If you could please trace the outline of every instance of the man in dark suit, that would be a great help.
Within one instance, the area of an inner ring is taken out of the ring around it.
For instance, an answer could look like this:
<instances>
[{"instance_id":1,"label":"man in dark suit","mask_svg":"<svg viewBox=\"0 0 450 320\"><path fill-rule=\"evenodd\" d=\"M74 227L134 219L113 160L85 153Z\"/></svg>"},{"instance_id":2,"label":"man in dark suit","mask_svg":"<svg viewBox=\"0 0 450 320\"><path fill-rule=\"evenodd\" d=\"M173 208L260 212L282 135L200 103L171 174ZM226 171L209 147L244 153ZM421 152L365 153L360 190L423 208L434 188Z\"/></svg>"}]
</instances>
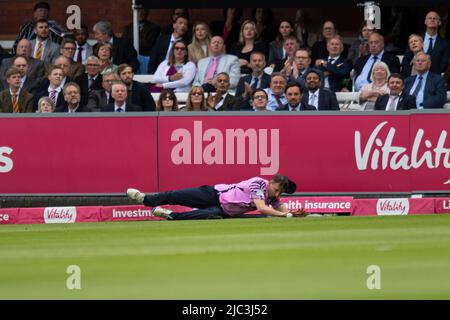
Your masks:
<instances>
[{"instance_id":1,"label":"man in dark suit","mask_svg":"<svg viewBox=\"0 0 450 320\"><path fill-rule=\"evenodd\" d=\"M244 101L246 102L242 102L241 109L246 109L251 110L252 108L249 101L252 92L258 88L266 89L270 87L271 78L268 74L264 73L264 69L266 65L266 61L265 56L262 52L253 52L250 57L250 61L248 66L252 69L252 74L244 76L240 78L236 89L235 96L238 97L242 96Z\"/></svg>"},{"instance_id":2,"label":"man in dark suit","mask_svg":"<svg viewBox=\"0 0 450 320\"><path fill-rule=\"evenodd\" d=\"M120 79L117 74L112 71L103 74L102 80L102 89L97 90L93 90L89 93L88 98L87 108L92 112L99 112L104 105L110 104L115 102L111 95L111 88L113 83L120 81Z\"/></svg>"},{"instance_id":3,"label":"man in dark suit","mask_svg":"<svg viewBox=\"0 0 450 320\"><path fill-rule=\"evenodd\" d=\"M53 66L50 71L47 80L48 86L41 86L34 96L35 96L34 111L38 110L38 102L41 97L47 96L51 98L55 106L55 109L63 108L66 104L63 93L61 85L62 80L64 76L62 68L59 66Z\"/></svg>"},{"instance_id":4,"label":"man in dark suit","mask_svg":"<svg viewBox=\"0 0 450 320\"><path fill-rule=\"evenodd\" d=\"M132 66L134 70L139 70L139 63L136 50L134 48L132 43L130 43L128 39L120 38L116 37L113 32L112 27L110 22L106 21L100 21L95 24L93 28L94 36L98 43L94 47L94 53L99 43L112 43L112 60L113 64L118 65L126 63Z\"/></svg>"},{"instance_id":5,"label":"man in dark suit","mask_svg":"<svg viewBox=\"0 0 450 320\"><path fill-rule=\"evenodd\" d=\"M76 49L74 57L75 62L85 65L88 57L93 55L93 47L89 44L87 42L88 36L89 38L89 33L87 25L83 24L82 24L79 29L74 30L74 35L76 43Z\"/></svg>"},{"instance_id":6,"label":"man in dark suit","mask_svg":"<svg viewBox=\"0 0 450 320\"><path fill-rule=\"evenodd\" d=\"M68 113L85 112L89 112L90 110L81 104L81 99L80 88L78 84L74 82L69 82L64 86L63 91L64 97L66 104L55 109L55 112Z\"/></svg>"},{"instance_id":7,"label":"man in dark suit","mask_svg":"<svg viewBox=\"0 0 450 320\"><path fill-rule=\"evenodd\" d=\"M6 77L8 85L7 89L0 92L0 113L26 113L33 112L33 96L25 90L20 90L21 76L21 72L17 68L13 67L6 72Z\"/></svg>"},{"instance_id":8,"label":"man in dark suit","mask_svg":"<svg viewBox=\"0 0 450 320\"><path fill-rule=\"evenodd\" d=\"M422 52L416 53L414 66L417 72L417 75L409 77L405 80L405 91L416 97L416 103L417 109L442 108L446 101L447 97L445 80L441 75L430 72L431 62L430 56Z\"/></svg>"},{"instance_id":9,"label":"man in dark suit","mask_svg":"<svg viewBox=\"0 0 450 320\"><path fill-rule=\"evenodd\" d=\"M325 21L322 28L322 36L324 40L320 40L315 42L312 47L311 50L312 66L314 66L317 59L325 60L329 54L327 48L327 42L333 37L337 35L337 31L334 22L330 21ZM343 50L342 57L346 58L348 54L349 49L349 45L343 45Z\"/></svg>"},{"instance_id":10,"label":"man in dark suit","mask_svg":"<svg viewBox=\"0 0 450 320\"><path fill-rule=\"evenodd\" d=\"M300 85L295 82L291 82L287 84L285 91L285 95L287 99L288 102L281 109L281 107L276 109L276 111L297 111L316 110L315 106L306 105L301 102L302 98L302 89Z\"/></svg>"},{"instance_id":11,"label":"man in dark suit","mask_svg":"<svg viewBox=\"0 0 450 320\"><path fill-rule=\"evenodd\" d=\"M21 85L20 89L25 90L31 93L33 93L37 87L39 79L33 78L32 77L29 73L29 68L27 59L24 57L18 56L14 58L13 63L13 67L17 68L21 73Z\"/></svg>"},{"instance_id":12,"label":"man in dark suit","mask_svg":"<svg viewBox=\"0 0 450 320\"><path fill-rule=\"evenodd\" d=\"M98 58L94 56L90 56L87 60L86 67L86 73L84 73L74 80L80 86L81 92L81 101L82 105L87 105L89 93L93 90L98 90L102 89L102 76L100 73L100 62Z\"/></svg>"},{"instance_id":13,"label":"man in dark suit","mask_svg":"<svg viewBox=\"0 0 450 320\"><path fill-rule=\"evenodd\" d=\"M434 73L439 74L443 73L446 71L449 64L450 49L447 41L439 36L438 32L441 25L441 19L438 13L431 11L427 13L425 20L426 30L424 37L424 52L431 56L431 67L430 71Z\"/></svg>"},{"instance_id":14,"label":"man in dark suit","mask_svg":"<svg viewBox=\"0 0 450 320\"><path fill-rule=\"evenodd\" d=\"M188 43L187 35L188 27L189 22L187 17L183 15L179 15L176 19L173 24L173 33L169 34L164 34L160 35L153 46L151 58L149 63L148 72L150 74L154 74L160 63L165 60L168 60L170 52L172 48L174 43L179 40L184 40Z\"/></svg>"},{"instance_id":15,"label":"man in dark suit","mask_svg":"<svg viewBox=\"0 0 450 320\"><path fill-rule=\"evenodd\" d=\"M209 91L207 101L208 107L217 111L223 111L240 110L242 104L244 99L240 96L234 96L228 92L230 87L230 78L228 74L224 72L222 72L217 75L215 82L215 86L216 92L214 96Z\"/></svg>"},{"instance_id":16,"label":"man in dark suit","mask_svg":"<svg viewBox=\"0 0 450 320\"><path fill-rule=\"evenodd\" d=\"M141 107L136 105L127 103L127 86L121 82L117 82L112 85L112 96L114 99L114 103L111 103L102 107L101 110L103 112L137 112L142 111Z\"/></svg>"},{"instance_id":17,"label":"man in dark suit","mask_svg":"<svg viewBox=\"0 0 450 320\"><path fill-rule=\"evenodd\" d=\"M121 80L128 88L128 98L127 103L137 105L142 108L142 111L155 111L156 105L148 87L144 84L133 80L134 76L134 72L132 67L127 64L121 64L118 69L118 73Z\"/></svg>"},{"instance_id":18,"label":"man in dark suit","mask_svg":"<svg viewBox=\"0 0 450 320\"><path fill-rule=\"evenodd\" d=\"M0 68L0 79L4 79L4 75L7 70L13 65L13 61L15 57L21 56L27 58L28 69L27 74L30 78L35 79L39 79L43 77L45 72L44 67L44 63L36 59L32 58L32 45L30 41L26 39L23 39L19 41L16 52L16 56L14 57L3 59Z\"/></svg>"},{"instance_id":19,"label":"man in dark suit","mask_svg":"<svg viewBox=\"0 0 450 320\"><path fill-rule=\"evenodd\" d=\"M352 67L351 62L342 55L344 47L342 40L339 36L336 35L329 39L327 43L328 56L324 59L317 59L315 62L315 66L324 73L324 87L329 89L334 92L341 91L345 86L345 80L349 79Z\"/></svg>"},{"instance_id":20,"label":"man in dark suit","mask_svg":"<svg viewBox=\"0 0 450 320\"><path fill-rule=\"evenodd\" d=\"M160 26L153 23L148 20L149 9L145 8L141 8L138 10L139 26L139 55L150 56L153 47L161 31ZM123 38L128 39L130 43L133 43L133 24L130 24L125 27Z\"/></svg>"},{"instance_id":21,"label":"man in dark suit","mask_svg":"<svg viewBox=\"0 0 450 320\"><path fill-rule=\"evenodd\" d=\"M403 110L416 109L416 100L414 96L410 95L404 91L404 81L402 75L395 73L389 76L388 80L389 94L383 95L378 97L375 103L374 110L384 110L388 111Z\"/></svg>"},{"instance_id":22,"label":"man in dark suit","mask_svg":"<svg viewBox=\"0 0 450 320\"><path fill-rule=\"evenodd\" d=\"M321 81L319 72L313 69L311 69L306 76L306 86L308 91L304 93L301 101L305 105L309 105L314 106L317 110L321 111L325 110L330 111L336 110L338 111L340 110L335 93L327 89L321 87Z\"/></svg>"},{"instance_id":23,"label":"man in dark suit","mask_svg":"<svg viewBox=\"0 0 450 320\"><path fill-rule=\"evenodd\" d=\"M356 75L355 88L357 92L365 85L371 83L370 77L372 70L373 66L376 62L381 61L385 62L388 66L391 73L400 73L400 64L399 59L395 55L385 52L384 51L384 37L380 34L374 31L369 37L368 41L369 45L370 54L357 59L355 66Z\"/></svg>"}]
</instances>

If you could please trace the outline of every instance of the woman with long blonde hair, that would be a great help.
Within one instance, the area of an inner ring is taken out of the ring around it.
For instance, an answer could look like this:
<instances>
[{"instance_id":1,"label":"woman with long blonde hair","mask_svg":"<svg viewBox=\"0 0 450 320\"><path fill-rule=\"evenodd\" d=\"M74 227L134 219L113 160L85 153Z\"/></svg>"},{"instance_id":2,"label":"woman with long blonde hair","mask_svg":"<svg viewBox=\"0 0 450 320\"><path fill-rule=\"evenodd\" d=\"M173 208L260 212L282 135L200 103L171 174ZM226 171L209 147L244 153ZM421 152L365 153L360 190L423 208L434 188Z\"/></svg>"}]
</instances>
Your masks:
<instances>
[{"instance_id":1,"label":"woman with long blonde hair","mask_svg":"<svg viewBox=\"0 0 450 320\"><path fill-rule=\"evenodd\" d=\"M212 37L209 26L204 22L200 21L195 23L193 27L193 33L192 42L188 46L188 54L189 60L196 64L201 59L210 56L209 47Z\"/></svg>"}]
</instances>

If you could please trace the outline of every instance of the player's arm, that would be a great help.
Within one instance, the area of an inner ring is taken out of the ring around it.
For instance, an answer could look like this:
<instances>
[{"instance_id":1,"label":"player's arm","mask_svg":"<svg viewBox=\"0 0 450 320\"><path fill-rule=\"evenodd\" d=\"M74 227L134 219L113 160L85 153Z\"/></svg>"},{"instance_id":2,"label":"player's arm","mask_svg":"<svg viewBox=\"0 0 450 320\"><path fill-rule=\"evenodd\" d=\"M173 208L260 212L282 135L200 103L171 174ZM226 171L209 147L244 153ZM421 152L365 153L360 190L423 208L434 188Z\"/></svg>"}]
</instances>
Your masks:
<instances>
[{"instance_id":1,"label":"player's arm","mask_svg":"<svg viewBox=\"0 0 450 320\"><path fill-rule=\"evenodd\" d=\"M264 214L277 217L286 217L289 212L287 208L284 204L275 209L270 207L266 205L264 200L259 200L255 199L253 200L258 211L262 214Z\"/></svg>"}]
</instances>

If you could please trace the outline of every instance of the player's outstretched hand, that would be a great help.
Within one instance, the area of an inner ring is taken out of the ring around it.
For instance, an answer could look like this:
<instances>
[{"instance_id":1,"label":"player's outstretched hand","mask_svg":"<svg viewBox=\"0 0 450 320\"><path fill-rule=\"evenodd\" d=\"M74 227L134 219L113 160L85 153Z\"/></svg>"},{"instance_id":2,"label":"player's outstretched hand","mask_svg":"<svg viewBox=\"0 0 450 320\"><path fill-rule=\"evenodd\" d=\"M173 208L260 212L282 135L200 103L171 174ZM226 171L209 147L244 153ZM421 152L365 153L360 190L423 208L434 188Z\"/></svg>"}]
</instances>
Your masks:
<instances>
[{"instance_id":1,"label":"player's outstretched hand","mask_svg":"<svg viewBox=\"0 0 450 320\"><path fill-rule=\"evenodd\" d=\"M299 209L295 211L291 211L291 213L293 216L294 217L305 217L309 214L303 209Z\"/></svg>"}]
</instances>

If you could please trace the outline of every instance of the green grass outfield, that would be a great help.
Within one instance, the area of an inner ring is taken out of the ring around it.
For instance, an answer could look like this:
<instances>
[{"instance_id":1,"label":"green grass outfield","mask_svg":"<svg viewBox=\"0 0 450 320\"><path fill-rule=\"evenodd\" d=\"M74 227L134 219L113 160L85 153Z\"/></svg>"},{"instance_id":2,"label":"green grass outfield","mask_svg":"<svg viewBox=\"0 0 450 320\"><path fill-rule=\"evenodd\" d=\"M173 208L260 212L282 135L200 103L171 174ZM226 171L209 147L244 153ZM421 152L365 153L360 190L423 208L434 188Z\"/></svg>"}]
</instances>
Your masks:
<instances>
[{"instance_id":1,"label":"green grass outfield","mask_svg":"<svg viewBox=\"0 0 450 320\"><path fill-rule=\"evenodd\" d=\"M0 227L0 299L255 299L450 299L450 215L427 215L423 216L377 217L325 217L297 219L249 219L169 222L165 221L113 223L93 223L62 225L20 225ZM78 265L81 269L81 290L67 290L66 285L67 275L66 270L69 265ZM378 265L381 270L381 290L368 290L366 283L370 275L366 273L368 265Z\"/></svg>"}]
</instances>

